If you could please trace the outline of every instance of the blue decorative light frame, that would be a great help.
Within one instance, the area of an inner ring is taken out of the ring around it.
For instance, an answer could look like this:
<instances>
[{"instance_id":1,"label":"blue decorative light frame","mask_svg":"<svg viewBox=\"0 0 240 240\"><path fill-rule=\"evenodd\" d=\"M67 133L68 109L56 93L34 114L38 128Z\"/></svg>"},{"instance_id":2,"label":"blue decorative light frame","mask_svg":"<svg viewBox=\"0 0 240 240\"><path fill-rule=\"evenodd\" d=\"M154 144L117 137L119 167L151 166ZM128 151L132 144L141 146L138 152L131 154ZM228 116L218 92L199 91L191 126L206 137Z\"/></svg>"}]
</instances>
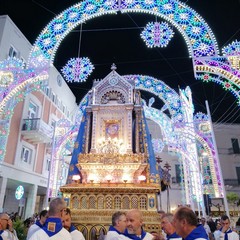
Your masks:
<instances>
[{"instance_id":1,"label":"blue decorative light frame","mask_svg":"<svg viewBox=\"0 0 240 240\"><path fill-rule=\"evenodd\" d=\"M30 53L28 61L28 66L34 67L38 67L41 65L47 65L53 63L56 51L63 40L72 30L82 23L90 19L108 14L116 14L120 11L123 13L135 12L153 15L160 17L171 23L182 35L187 45L189 56L194 59L195 75L199 80L198 74L202 74L205 70L199 70L198 65L198 61L200 58L200 61L205 58L214 58L219 57L219 49L214 35L210 28L203 18L187 5L177 0L163 0L159 1L135 0L86 0L72 6L64 11L55 18L46 26L38 37ZM240 87L239 70L235 70L235 75L237 75L237 83L239 89ZM231 81L232 71L229 76L228 75L228 70L226 70L227 81ZM220 79L217 83L224 85ZM232 88L227 88L227 90L232 91ZM220 70L217 74L221 74Z\"/></svg>"},{"instance_id":2,"label":"blue decorative light frame","mask_svg":"<svg viewBox=\"0 0 240 240\"><path fill-rule=\"evenodd\" d=\"M100 0L102 1L94 0L85 0L65 10L51 21L43 30L37 39L31 51L28 63L30 65L36 66L40 64L49 62L53 63L55 54L60 44L67 35L75 28L82 23L90 19L107 14L116 14L119 10L123 13L133 12L144 13L158 16L168 21L177 28L184 38L187 44L189 55L193 57L214 56L218 55L218 47L214 36L211 30L203 18L187 5L176 0L152 1L148 1L134 0L130 1L126 0Z\"/></svg>"}]
</instances>

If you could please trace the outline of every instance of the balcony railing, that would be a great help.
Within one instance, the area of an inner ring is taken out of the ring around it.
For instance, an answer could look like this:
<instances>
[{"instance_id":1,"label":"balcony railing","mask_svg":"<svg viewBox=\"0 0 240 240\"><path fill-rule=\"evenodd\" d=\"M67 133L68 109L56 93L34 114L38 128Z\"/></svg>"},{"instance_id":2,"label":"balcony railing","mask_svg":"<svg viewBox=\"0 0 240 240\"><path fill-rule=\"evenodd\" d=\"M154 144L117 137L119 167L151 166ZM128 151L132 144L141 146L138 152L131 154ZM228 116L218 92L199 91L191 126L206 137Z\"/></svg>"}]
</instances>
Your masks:
<instances>
[{"instance_id":1,"label":"balcony railing","mask_svg":"<svg viewBox=\"0 0 240 240\"><path fill-rule=\"evenodd\" d=\"M47 143L52 142L54 128L43 121L42 119L38 118L33 118L31 119L23 119L22 132L22 134L26 140L27 140L34 143Z\"/></svg>"}]
</instances>

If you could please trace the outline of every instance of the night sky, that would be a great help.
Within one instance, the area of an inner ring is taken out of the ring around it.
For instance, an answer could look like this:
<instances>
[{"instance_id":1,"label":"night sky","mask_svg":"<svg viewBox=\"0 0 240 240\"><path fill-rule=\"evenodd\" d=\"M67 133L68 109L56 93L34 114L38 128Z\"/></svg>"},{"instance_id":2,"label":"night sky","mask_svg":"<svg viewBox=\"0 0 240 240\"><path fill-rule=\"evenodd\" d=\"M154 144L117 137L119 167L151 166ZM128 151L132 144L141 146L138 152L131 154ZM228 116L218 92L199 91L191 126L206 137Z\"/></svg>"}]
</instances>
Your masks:
<instances>
[{"instance_id":1,"label":"night sky","mask_svg":"<svg viewBox=\"0 0 240 240\"><path fill-rule=\"evenodd\" d=\"M231 93L227 92L218 85L213 83L205 83L195 80L193 74L192 60L189 57L186 44L183 38L174 26L171 26L175 33L167 48L148 48L139 35L148 22L165 21L152 15L136 13L127 13L123 14L119 12L117 15L109 15L98 17L88 21L82 25L82 32L80 32L80 26L70 33L62 42L55 57L54 65L59 71L71 57L88 57L95 66L94 72L90 75L86 83L74 83L68 84L77 98L77 103L82 98L91 87L94 79L102 79L109 73L112 63L116 63L117 71L120 75L133 74L139 74L152 76L163 81L177 92L179 88L184 89L187 85L192 89L195 112L201 111L206 113L205 100L208 100L213 122L219 122L240 123L240 108L237 106L236 99ZM67 0L0 0L0 15L7 14L33 45L43 28L58 14L79 1ZM234 40L240 40L240 0L185 0L184 2L202 16L214 33L220 50ZM142 91L142 97L147 100L152 96L147 93ZM159 107L162 105L161 101L156 101L154 107Z\"/></svg>"}]
</instances>

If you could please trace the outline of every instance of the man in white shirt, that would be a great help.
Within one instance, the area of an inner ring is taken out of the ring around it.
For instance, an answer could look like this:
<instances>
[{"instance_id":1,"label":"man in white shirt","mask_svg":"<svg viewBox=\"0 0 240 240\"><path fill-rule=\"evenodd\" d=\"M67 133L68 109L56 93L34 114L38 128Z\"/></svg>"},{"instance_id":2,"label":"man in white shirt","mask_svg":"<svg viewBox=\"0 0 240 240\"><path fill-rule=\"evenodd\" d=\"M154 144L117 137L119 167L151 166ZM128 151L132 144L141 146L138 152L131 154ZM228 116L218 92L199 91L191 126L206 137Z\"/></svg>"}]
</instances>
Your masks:
<instances>
[{"instance_id":1,"label":"man in white shirt","mask_svg":"<svg viewBox=\"0 0 240 240\"><path fill-rule=\"evenodd\" d=\"M150 240L154 239L154 237L153 235L149 233L144 231L142 225L143 227L143 216L141 211L137 209L131 209L133 210L129 210L126 215L127 219L127 228L124 233L128 238L139 240Z\"/></svg>"},{"instance_id":2,"label":"man in white shirt","mask_svg":"<svg viewBox=\"0 0 240 240\"><path fill-rule=\"evenodd\" d=\"M47 215L48 211L46 210L44 210L40 212L39 216L39 220L36 220L36 222L30 226L30 227L27 234L27 240L31 239L30 238L33 234L35 232L41 228L42 228L47 218Z\"/></svg>"},{"instance_id":3,"label":"man in white shirt","mask_svg":"<svg viewBox=\"0 0 240 240\"><path fill-rule=\"evenodd\" d=\"M71 212L69 208L67 208L65 212L62 216L62 219L63 227L70 232L72 239L73 240L85 240L85 239L82 233L76 229L76 227L72 224L71 219Z\"/></svg>"},{"instance_id":4,"label":"man in white shirt","mask_svg":"<svg viewBox=\"0 0 240 240\"><path fill-rule=\"evenodd\" d=\"M124 232L126 228L127 224L126 215L124 212L118 211L119 212L115 212L112 216L112 225L110 226L106 236L104 240L124 240L131 239L123 235Z\"/></svg>"},{"instance_id":5,"label":"man in white shirt","mask_svg":"<svg viewBox=\"0 0 240 240\"><path fill-rule=\"evenodd\" d=\"M218 230L214 232L214 236L215 240L239 240L239 235L230 228L230 220L228 216L227 215L223 215L221 218L221 222L220 222L222 227Z\"/></svg>"},{"instance_id":6,"label":"man in white shirt","mask_svg":"<svg viewBox=\"0 0 240 240\"><path fill-rule=\"evenodd\" d=\"M208 236L202 225L198 225L198 220L196 215L192 209L188 207L184 206L178 208L174 215L173 222L177 234L186 240L209 240Z\"/></svg>"},{"instance_id":7,"label":"man in white shirt","mask_svg":"<svg viewBox=\"0 0 240 240\"><path fill-rule=\"evenodd\" d=\"M50 203L48 214L49 216L46 221L43 227L37 231L31 236L29 240L51 240L72 240L72 238L70 234L62 225L62 219L61 219L63 211L65 211L66 207L66 205L63 199L59 198L54 198Z\"/></svg>"},{"instance_id":8,"label":"man in white shirt","mask_svg":"<svg viewBox=\"0 0 240 240\"><path fill-rule=\"evenodd\" d=\"M176 234L176 230L174 226L173 225L173 214L169 213L166 213L162 215L161 221L161 225L162 229L166 235L166 239L169 240L173 240L171 239L178 240L182 240L182 238L178 235Z\"/></svg>"}]
</instances>

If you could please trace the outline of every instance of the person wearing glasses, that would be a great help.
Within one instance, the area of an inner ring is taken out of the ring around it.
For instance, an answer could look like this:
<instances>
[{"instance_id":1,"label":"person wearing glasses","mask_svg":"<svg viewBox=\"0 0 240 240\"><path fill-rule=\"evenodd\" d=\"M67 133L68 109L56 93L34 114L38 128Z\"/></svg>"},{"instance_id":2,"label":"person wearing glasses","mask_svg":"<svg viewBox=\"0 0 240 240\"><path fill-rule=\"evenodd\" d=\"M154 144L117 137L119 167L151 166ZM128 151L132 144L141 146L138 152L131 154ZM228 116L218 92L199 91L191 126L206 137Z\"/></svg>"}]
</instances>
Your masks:
<instances>
[{"instance_id":1,"label":"person wearing glasses","mask_svg":"<svg viewBox=\"0 0 240 240\"><path fill-rule=\"evenodd\" d=\"M69 232L63 227L62 222L62 217L64 213L66 208L66 204L63 199L59 198L56 198L51 201L49 206L48 217L43 227L41 228L32 235L29 240L49 240L47 239L56 240L72 240L72 238Z\"/></svg>"},{"instance_id":2,"label":"person wearing glasses","mask_svg":"<svg viewBox=\"0 0 240 240\"><path fill-rule=\"evenodd\" d=\"M13 224L11 219L9 215L6 213L0 213L0 222L2 227L2 231L3 231L1 235L2 239L14 240L18 240L18 238L16 232L13 228Z\"/></svg>"}]
</instances>

